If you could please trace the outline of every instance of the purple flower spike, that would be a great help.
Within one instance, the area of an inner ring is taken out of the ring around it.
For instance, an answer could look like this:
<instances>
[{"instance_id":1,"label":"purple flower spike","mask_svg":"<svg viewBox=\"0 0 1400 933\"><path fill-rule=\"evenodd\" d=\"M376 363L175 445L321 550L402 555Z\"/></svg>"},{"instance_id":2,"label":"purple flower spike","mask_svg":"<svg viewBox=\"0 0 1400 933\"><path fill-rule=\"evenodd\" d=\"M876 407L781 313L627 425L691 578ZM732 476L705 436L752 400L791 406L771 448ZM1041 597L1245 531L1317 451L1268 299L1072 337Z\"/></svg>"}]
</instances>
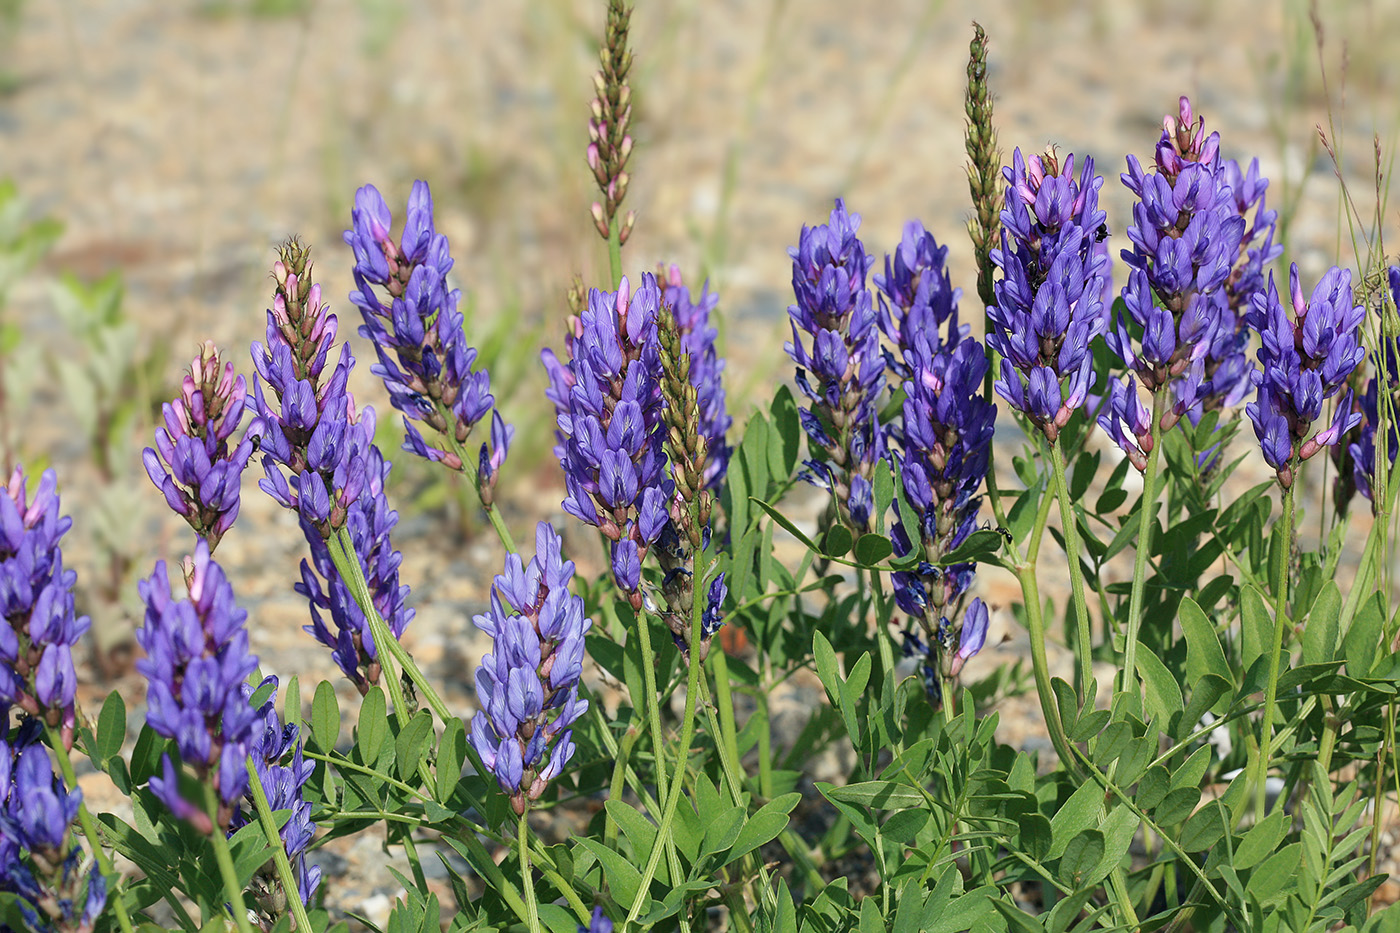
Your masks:
<instances>
[{"instance_id":1,"label":"purple flower spike","mask_svg":"<svg viewBox=\"0 0 1400 933\"><path fill-rule=\"evenodd\" d=\"M1122 295L1130 318L1144 331L1140 344L1133 343L1126 320L1118 320L1107 336L1108 344L1149 392L1172 391L1172 403L1163 413L1160 428L1169 430L1185 414L1195 423L1204 411L1238 404L1247 394L1252 366L1247 353L1250 337L1244 310L1264 285L1263 269L1283 251L1272 241L1276 215L1265 207L1266 180L1259 176L1257 159L1247 170L1219 156L1219 133L1205 133L1204 120L1195 118L1188 98L1180 98L1178 116L1166 116L1150 173L1130 154L1123 182L1138 198L1128 236L1133 246L1121 254L1132 270ZM1130 439L1139 432L1127 425L1107 427L1115 416L1108 410L1100 420L1112 436L1123 439L1125 451L1140 470L1146 468L1141 446Z\"/></svg>"},{"instance_id":2,"label":"purple flower spike","mask_svg":"<svg viewBox=\"0 0 1400 933\"><path fill-rule=\"evenodd\" d=\"M300 897L305 905L310 906L321 879L321 868L306 861L304 855L314 836L316 825L311 819L312 806L304 798L304 789L314 770L313 763L304 759L297 726L283 723L275 708L277 679L269 676L262 685L272 684L273 691L261 707L256 710L249 750L272 811L289 810L291 815L278 833L298 883ZM252 788L234 809L229 830L230 837L241 827L257 819ZM241 689L244 701L251 701L254 691L246 682ZM300 697L288 697L287 702L300 703Z\"/></svg>"},{"instance_id":3,"label":"purple flower spike","mask_svg":"<svg viewBox=\"0 0 1400 933\"><path fill-rule=\"evenodd\" d=\"M1076 179L1073 154L1061 166L1053 153L1026 158L1016 149L1011 167L1002 169L1007 185L1001 247L991 251L992 262L1003 270L1003 279L995 284L996 304L987 310L993 327L986 342L1003 357L996 391L1054 442L1074 411L1083 404L1094 381L1089 343L1106 329L1107 315L1103 297L1109 274L1109 259L1096 243L1106 232L1105 213L1098 208L1098 192L1104 180L1093 173L1093 160L1086 158Z\"/></svg>"},{"instance_id":4,"label":"purple flower spike","mask_svg":"<svg viewBox=\"0 0 1400 933\"><path fill-rule=\"evenodd\" d=\"M493 412L489 373L474 368L478 353L466 341L463 315L458 309L460 291L449 288L446 277L454 264L446 237L435 230L431 194L425 181L415 181L410 195L404 229L397 244L390 236L391 214L378 190L368 185L357 190L351 228L342 235L355 254L355 289L349 297L365 320L358 333L373 341L379 361L370 370L383 380L394 407L403 413L407 435L404 449L457 470L470 466L454 451L429 445L413 422L420 421L463 445L477 423ZM483 459L493 469L477 478L487 501L505 455L504 428L492 431L492 451Z\"/></svg>"},{"instance_id":5,"label":"purple flower spike","mask_svg":"<svg viewBox=\"0 0 1400 933\"><path fill-rule=\"evenodd\" d=\"M106 901L106 883L95 863L87 873L80 868L85 856L71 828L83 796L80 788L69 790L54 772L47 749L37 741L41 732L37 721L29 720L11 735L7 725L0 725L0 892L17 895L19 907L29 929L54 933L91 930Z\"/></svg>"},{"instance_id":6,"label":"purple flower spike","mask_svg":"<svg viewBox=\"0 0 1400 933\"><path fill-rule=\"evenodd\" d=\"M793 262L793 288L797 303L788 307L793 339L784 348L798 367L796 383L811 404L801 417L811 450L821 458L807 462L806 480L832 490L841 518L858 531L868 530L870 516L853 478L858 476L868 485L875 462L886 454L885 433L878 421L879 399L885 384L885 363L879 340L879 318L865 280L872 261L856 235L861 217L848 211L838 198L827 224L802 228L798 247L788 249Z\"/></svg>"},{"instance_id":7,"label":"purple flower spike","mask_svg":"<svg viewBox=\"0 0 1400 933\"><path fill-rule=\"evenodd\" d=\"M277 286L273 309L268 313L267 344L253 343L252 352L260 379L255 379L256 430L262 439L266 477L259 485L278 503L296 512L311 552L311 563L301 562L302 581L295 589L311 602L312 624L305 629L332 650L334 659L363 695L379 680L380 665L367 620L331 560L328 538L347 529L377 610L397 639L414 616L406 604L408 588L399 584L398 569L401 558L388 537L399 519L386 500L385 486L391 467L374 443L376 417L372 407L358 411L346 387L354 360L348 344L342 345L335 369L323 380L337 329L337 319L320 300L320 286L310 284L309 252L293 242L282 247L273 271ZM358 218L370 233L382 226L378 212L367 208ZM411 210L410 227L425 222ZM274 399L263 393L262 380L273 390ZM430 248L415 242L413 256ZM322 612L329 613L334 632Z\"/></svg>"},{"instance_id":8,"label":"purple flower spike","mask_svg":"<svg viewBox=\"0 0 1400 933\"><path fill-rule=\"evenodd\" d=\"M238 441L232 440L242 421L247 399L245 378L235 374L232 362L222 362L214 342L207 340L183 381L180 398L163 405L164 426L156 429L155 448L146 448L142 459L149 477L162 492L171 509L186 519L199 537L206 539L212 551L233 523L239 513L241 476L254 450L251 430Z\"/></svg>"},{"instance_id":9,"label":"purple flower spike","mask_svg":"<svg viewBox=\"0 0 1400 933\"><path fill-rule=\"evenodd\" d=\"M476 673L476 687L481 709L470 722L469 739L519 815L544 793L548 782L559 774L575 752L571 726L588 710L588 701L579 697L585 635L593 624L584 615L584 601L567 590L574 576L574 563L562 559L560 538L551 525L542 521L536 528L536 554L526 566L516 554L507 555L503 574L494 578L490 612L475 617L476 626L494 638L493 652L484 657Z\"/></svg>"},{"instance_id":10,"label":"purple flower spike","mask_svg":"<svg viewBox=\"0 0 1400 933\"><path fill-rule=\"evenodd\" d=\"M74 724L74 697L77 680L71 651L90 626L88 617L77 617L72 590L77 574L64 568L60 540L72 524L71 518L60 516L56 476L52 470L45 471L32 497L26 495L27 478L17 467L0 497L0 609L6 621L0 625L0 709L14 705L49 725L61 727L65 743L71 747Z\"/></svg>"},{"instance_id":11,"label":"purple flower spike","mask_svg":"<svg viewBox=\"0 0 1400 933\"><path fill-rule=\"evenodd\" d=\"M174 600L165 561L158 562L151 578L137 583L145 607L145 619L136 636L147 657L137 662L137 669L148 679L148 723L157 734L175 741L181 763L191 769L199 781L213 783L221 802L217 826L227 828L235 805L248 788L245 760L254 738L256 718L244 695L245 680L258 663L249 650L245 622L247 613L235 604L233 590L219 565L210 558L208 544L200 539L194 557L185 564L188 598ZM162 778L152 778L151 789L171 810L204 832L213 832L214 824L199 804L182 798L176 767L167 755Z\"/></svg>"},{"instance_id":12,"label":"purple flower spike","mask_svg":"<svg viewBox=\"0 0 1400 933\"><path fill-rule=\"evenodd\" d=\"M717 493L726 475L731 450L725 438L733 419L727 414L725 394L721 378L726 362L717 355L716 344L718 329L710 325L710 317L719 300L705 285L698 299L692 299L690 290L684 285L679 267L672 265L662 273L663 300L675 318L681 337L682 350L690 355L690 384L695 387L700 418L699 430L707 442L704 477L705 487Z\"/></svg>"},{"instance_id":13,"label":"purple flower spike","mask_svg":"<svg viewBox=\"0 0 1400 933\"><path fill-rule=\"evenodd\" d=\"M675 486L667 468L657 320L664 298L654 275L645 274L635 292L625 276L617 292L590 291L587 307L574 326L575 337L565 344L572 357L566 367L547 349L542 356L551 381L550 396L557 406L560 444L556 448L565 476L567 495L561 507L583 522L597 527L612 542L614 579L636 610L641 608L640 565L659 530L656 505L670 500Z\"/></svg>"},{"instance_id":14,"label":"purple flower spike","mask_svg":"<svg viewBox=\"0 0 1400 933\"><path fill-rule=\"evenodd\" d=\"M1351 390L1338 402L1332 426L1309 438L1312 423L1321 415L1325 400L1338 394L1366 352L1360 341L1360 328L1366 308L1354 304L1350 271L1332 267L1321 279L1309 298L1305 298L1295 263L1290 269L1291 314L1284 308L1271 274L1266 292L1255 297L1249 321L1263 339L1258 355L1261 370L1255 373L1256 401L1246 407L1265 457L1285 489L1292 485L1298 463L1337 441L1361 421L1362 413L1353 409Z\"/></svg>"},{"instance_id":15,"label":"purple flower spike","mask_svg":"<svg viewBox=\"0 0 1400 933\"><path fill-rule=\"evenodd\" d=\"M948 345L956 344L967 332L958 324L957 305L962 290L953 288L946 267L948 248L940 245L918 220L906 224L901 242L894 253L885 257L885 272L872 277L879 292L880 328L899 349L896 355L887 355L887 364L898 377L907 378L908 373L902 357L914 347L914 335L921 333L939 333L947 322Z\"/></svg>"}]
</instances>

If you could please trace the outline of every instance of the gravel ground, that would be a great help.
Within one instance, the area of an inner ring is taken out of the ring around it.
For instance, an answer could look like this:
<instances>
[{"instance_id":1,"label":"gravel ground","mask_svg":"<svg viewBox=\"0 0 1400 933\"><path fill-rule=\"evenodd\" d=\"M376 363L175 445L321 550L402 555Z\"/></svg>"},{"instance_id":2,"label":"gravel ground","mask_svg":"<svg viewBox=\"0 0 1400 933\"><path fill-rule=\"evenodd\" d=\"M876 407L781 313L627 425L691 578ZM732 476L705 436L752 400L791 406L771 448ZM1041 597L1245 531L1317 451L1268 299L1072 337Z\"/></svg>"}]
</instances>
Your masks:
<instances>
[{"instance_id":1,"label":"gravel ground","mask_svg":"<svg viewBox=\"0 0 1400 933\"><path fill-rule=\"evenodd\" d=\"M49 0L25 3L0 65L11 91L0 99L0 176L12 177L35 211L61 219L66 230L42 269L13 292L8 312L41 354L65 353L46 281L66 270L90 278L119 268L146 349L167 340L175 360L164 377L173 393L179 366L205 337L239 349L261 333L273 244L295 232L315 245L319 276L337 310L346 314L350 255L339 241L356 185L372 182L400 205L414 177L430 180L471 306L470 331L510 333L498 376L518 386L502 403L521 429L519 465L504 499L517 533L559 513L560 491L532 346L555 340L568 281L597 274L606 257L586 218L590 182L581 157L602 4L571 1L208 0ZM635 17L637 145L630 199L640 216L626 262L639 270L670 260L720 289L733 409L740 417L787 374L781 352L790 273L786 252L802 224L823 221L835 195L863 214L867 247L878 256L897 241L903 221L918 215L949 248L952 279L964 287L964 320L978 317L967 238L962 99L970 19L982 21L992 38L991 73L1002 145L1093 154L1109 179L1103 195L1113 231L1125 227L1130 195L1113 179L1128 152L1149 156L1161 117L1186 92L1233 157L1259 156L1273 204L1288 212L1290 258L1312 279L1337 257L1338 184L1313 127L1329 120L1306 11L1297 3L902 2L678 2L642 4ZM135 601L133 581L159 556L179 558L188 536L150 489L133 456L104 487L59 388L40 370L22 415L24 457L58 467L67 510L76 517L70 552L100 631L116 642ZM471 708L469 673L484 647L469 624L501 559L495 544L432 507L446 492L422 466L400 462L394 494L402 515L397 537L418 615L407 641L458 709ZM301 631L306 606L290 589L303 545L293 522L248 482L240 524L218 551L251 615L253 644L268 671L300 674L307 701L319 675L343 685L326 652ZM1363 208L1369 201L1373 131L1392 141L1397 66L1371 38L1400 28L1394 5L1361 4L1326 18L1325 57L1335 100L1346 72L1346 109L1335 114L1344 175ZM374 833L326 857L331 901L382 921L397 891ZM114 607L85 583L100 574L91 514L103 501L121 517L119 540L133 560ZM985 574L984 595L997 607L990 649L971 666L973 674L1026 655L1026 638L1005 608L1020 597L1011 579ZM1044 745L1033 700L1002 708L1006 739L1031 749ZM88 710L112 687L139 704L142 686L118 667L85 687ZM359 399L389 410L363 363L354 382ZM112 799L92 773L83 786L100 807ZM809 704L813 687L796 685L791 703ZM1064 591L1047 565L1051 594Z\"/></svg>"}]
</instances>

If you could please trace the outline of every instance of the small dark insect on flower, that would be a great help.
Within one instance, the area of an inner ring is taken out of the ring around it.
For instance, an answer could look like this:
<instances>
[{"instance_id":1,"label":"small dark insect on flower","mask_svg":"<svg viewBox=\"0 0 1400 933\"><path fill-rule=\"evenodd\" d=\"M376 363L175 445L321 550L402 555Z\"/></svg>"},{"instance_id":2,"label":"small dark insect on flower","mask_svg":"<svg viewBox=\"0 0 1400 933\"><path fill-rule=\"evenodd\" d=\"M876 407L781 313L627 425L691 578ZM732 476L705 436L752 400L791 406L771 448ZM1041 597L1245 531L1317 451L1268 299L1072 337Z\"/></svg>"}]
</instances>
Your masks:
<instances>
[{"instance_id":1,"label":"small dark insect on flower","mask_svg":"<svg viewBox=\"0 0 1400 933\"><path fill-rule=\"evenodd\" d=\"M1106 223L1101 223L1095 232L1094 238L1096 243L1102 242L1108 238L1110 234L1108 229Z\"/></svg>"},{"instance_id":2,"label":"small dark insect on flower","mask_svg":"<svg viewBox=\"0 0 1400 933\"><path fill-rule=\"evenodd\" d=\"M1008 529L1003 526L997 526L994 530L1003 537L1008 545L1014 544L1014 536Z\"/></svg>"}]
</instances>

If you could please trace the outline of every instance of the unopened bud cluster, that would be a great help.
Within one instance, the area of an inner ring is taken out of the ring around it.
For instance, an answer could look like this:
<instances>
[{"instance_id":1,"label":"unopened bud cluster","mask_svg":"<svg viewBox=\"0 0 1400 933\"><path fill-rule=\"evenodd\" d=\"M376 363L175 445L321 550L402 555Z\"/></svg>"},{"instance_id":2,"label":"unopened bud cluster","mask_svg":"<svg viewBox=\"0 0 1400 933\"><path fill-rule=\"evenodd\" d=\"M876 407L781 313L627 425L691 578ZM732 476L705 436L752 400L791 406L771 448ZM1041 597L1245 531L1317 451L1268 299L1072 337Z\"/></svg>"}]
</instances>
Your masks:
<instances>
[{"instance_id":1,"label":"unopened bud cluster","mask_svg":"<svg viewBox=\"0 0 1400 933\"><path fill-rule=\"evenodd\" d=\"M631 10L623 0L610 0L604 44L600 52L601 68L594 78L596 97L591 104L587 162L604 200L594 203L591 212L597 230L604 239L610 239L616 226L619 244L627 241L635 221L635 212L630 210L617 228L617 217L630 180L626 168L634 144L629 132L631 115L631 92L627 80L633 57L627 43Z\"/></svg>"}]
</instances>

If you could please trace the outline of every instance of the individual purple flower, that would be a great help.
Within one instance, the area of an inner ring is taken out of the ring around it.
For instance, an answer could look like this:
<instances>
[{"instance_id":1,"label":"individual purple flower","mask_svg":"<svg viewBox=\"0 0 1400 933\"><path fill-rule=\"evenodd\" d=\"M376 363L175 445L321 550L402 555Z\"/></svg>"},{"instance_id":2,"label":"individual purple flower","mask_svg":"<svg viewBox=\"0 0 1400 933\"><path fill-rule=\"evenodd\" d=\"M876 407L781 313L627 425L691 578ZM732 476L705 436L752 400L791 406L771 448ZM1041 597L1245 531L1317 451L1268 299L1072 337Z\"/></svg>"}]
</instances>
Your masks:
<instances>
[{"instance_id":1,"label":"individual purple flower","mask_svg":"<svg viewBox=\"0 0 1400 933\"><path fill-rule=\"evenodd\" d=\"M995 384L997 392L1054 442L1074 411L1081 407L1094 383L1090 342L1106 329L1107 315L1103 299L1110 261L1097 242L1106 232L1105 213L1098 208L1098 192L1104 180L1093 173L1093 159L1086 158L1076 179L1072 153L1061 166L1053 153L1025 158L1017 148L1011 166L1002 170L1007 182L1001 248L992 250L991 259L1004 273L995 286L996 304L987 309L992 328L986 342L1002 356L1000 375Z\"/></svg>"},{"instance_id":2,"label":"individual purple flower","mask_svg":"<svg viewBox=\"0 0 1400 933\"><path fill-rule=\"evenodd\" d=\"M213 785L220 803L215 822L199 802L186 800L180 789L180 770L167 754L163 761L162 776L150 778L151 791L177 815L205 833L227 828L235 805L249 787L245 761L254 738L256 718L244 691L245 680L257 666L257 658L250 653L245 625L247 613L235 604L234 592L221 567L210 558L208 544L200 538L193 559L187 558L184 568L188 597L177 600L172 595L165 561L157 562L152 577L137 584L145 609L144 622L136 637L147 656L137 662L137 669L148 679L147 722L156 734L174 740L181 762L199 781Z\"/></svg>"},{"instance_id":3,"label":"individual purple flower","mask_svg":"<svg viewBox=\"0 0 1400 933\"><path fill-rule=\"evenodd\" d=\"M370 184L357 190L351 228L343 236L356 258L354 273L356 287L349 300L360 309L364 322L358 333L373 341L379 361L370 370L383 380L393 406L404 414L405 449L459 471L470 466L451 447L465 444L475 426L494 410L488 372L474 368L479 353L466 342L463 314L458 310L460 291L449 288L446 277L454 265L446 236L435 231L431 194L425 181L415 181L409 197L404 228L397 244L389 234L393 217L379 192ZM494 468L477 480L489 494L514 429L502 425L492 432L492 446L482 445L482 458ZM415 425L419 420L451 440L446 448L429 445Z\"/></svg>"},{"instance_id":4,"label":"individual purple flower","mask_svg":"<svg viewBox=\"0 0 1400 933\"><path fill-rule=\"evenodd\" d=\"M869 515L854 477L869 483L875 462L886 454L885 432L878 420L879 399L885 384L885 364L879 341L879 317L865 282L872 261L856 234L862 218L847 211L843 200L837 199L827 224L802 228L798 246L788 250L793 262L793 286L796 302L788 308L793 339L784 348L797 366L797 386L811 404L802 414L802 423L815 458L807 462L806 478L813 484L831 489L841 519L859 531L868 530ZM856 493L855 510L863 519L857 522L851 504Z\"/></svg>"},{"instance_id":5,"label":"individual purple flower","mask_svg":"<svg viewBox=\"0 0 1400 933\"><path fill-rule=\"evenodd\" d=\"M1186 412L1208 400L1216 407L1228 398L1238 401L1247 367L1239 356L1249 337L1239 329L1239 304L1232 304L1231 281L1237 289L1254 288L1265 253L1255 253L1253 267L1247 249L1245 213L1252 202L1263 200L1255 163L1247 191L1237 165L1219 158L1219 133L1205 134L1203 119L1195 122L1188 98L1179 100L1179 119L1168 115L1155 152L1154 171L1149 174L1132 154L1122 181L1138 198L1127 234L1134 248L1121 251L1131 271L1122 295L1129 315L1143 334L1136 342L1121 316L1106 338L1109 345L1149 392L1172 390L1175 400L1163 415L1161 428L1170 429ZM1206 377L1207 359L1213 361L1210 383Z\"/></svg>"},{"instance_id":6,"label":"individual purple flower","mask_svg":"<svg viewBox=\"0 0 1400 933\"><path fill-rule=\"evenodd\" d=\"M725 435L734 421L727 413L722 377L725 362L716 351L717 328L711 325L711 315L719 300L718 295L703 287L698 300L692 298L689 288L684 285L679 266L661 270L660 280L664 306L669 308L678 326L682 350L690 356L690 384L696 389L700 433L706 440L706 465L703 478L707 489L717 493L726 475L731 451Z\"/></svg>"},{"instance_id":7,"label":"individual purple flower","mask_svg":"<svg viewBox=\"0 0 1400 933\"><path fill-rule=\"evenodd\" d=\"M667 469L657 321L663 298L654 275L644 274L640 285L634 292L625 276L616 292L591 291L569 347L571 357L566 370L547 350L543 356L556 392L567 384L567 408L559 408L560 460L567 484L563 510L601 531L612 543L614 580L636 610L641 607L640 564L661 533L674 484Z\"/></svg>"},{"instance_id":8,"label":"individual purple flower","mask_svg":"<svg viewBox=\"0 0 1400 933\"><path fill-rule=\"evenodd\" d=\"M71 828L82 799L81 788L68 789L53 770L47 749L37 741L40 732L39 723L31 719L11 734L6 723L0 723L0 892L18 895L18 905L29 929L40 931L89 933L106 903L107 883L95 864L84 870L84 854Z\"/></svg>"},{"instance_id":9,"label":"individual purple flower","mask_svg":"<svg viewBox=\"0 0 1400 933\"><path fill-rule=\"evenodd\" d=\"M1267 462L1275 470L1284 489L1292 485L1297 465L1338 440L1361 420L1361 414L1353 410L1351 389L1339 400L1331 426L1309 437L1312 424L1322 413L1324 401L1338 394L1366 353L1359 335L1366 308L1354 304L1350 271L1332 267L1322 277L1308 299L1303 294L1296 263L1290 267L1291 315L1280 299L1271 274L1266 292L1255 297L1249 323L1261 334L1260 371L1255 372L1256 400L1246 407Z\"/></svg>"},{"instance_id":10,"label":"individual purple flower","mask_svg":"<svg viewBox=\"0 0 1400 933\"><path fill-rule=\"evenodd\" d=\"M577 933L614 933L614 924L604 913L601 907L595 907L588 925L579 924Z\"/></svg>"},{"instance_id":11,"label":"individual purple flower","mask_svg":"<svg viewBox=\"0 0 1400 933\"><path fill-rule=\"evenodd\" d=\"M311 562L302 562L302 582L295 588L311 602L312 624L306 629L333 650L333 657L363 695L379 680L380 664L367 619L332 561L329 540L344 530L348 533L375 607L395 638L400 637L414 615L406 604L408 588L399 584L400 556L388 538L398 519L385 498L385 483L391 468L374 443L376 420L372 407L358 411L346 385L354 362L348 343L342 346L336 366L327 379L325 369L337 331L337 319L320 300L320 286L311 284L308 251L293 242L283 246L273 272L277 285L273 309L268 312L267 344L253 343L256 418L254 428L262 442L266 478L259 484L276 502L296 512L311 551ZM262 391L265 381L274 398ZM329 613L334 632L322 614Z\"/></svg>"},{"instance_id":12,"label":"individual purple flower","mask_svg":"<svg viewBox=\"0 0 1400 933\"><path fill-rule=\"evenodd\" d=\"M65 744L71 747L75 718L74 700L77 680L72 654L73 648L90 626L89 618L76 616L72 589L76 579L75 571L64 569L60 540L72 525L71 517L60 517L56 476L52 470L45 470L32 497L27 494L27 477L17 466L0 496L0 609L6 622L0 625L0 710L14 705L51 726L60 727Z\"/></svg>"},{"instance_id":13,"label":"individual purple flower","mask_svg":"<svg viewBox=\"0 0 1400 933\"><path fill-rule=\"evenodd\" d=\"M588 710L588 701L579 697L585 635L593 623L584 614L584 601L568 591L574 575L574 562L562 559L562 541L551 525L542 521L536 528L536 554L526 566L517 553L507 554L503 573L494 578L489 612L474 617L475 625L494 639L492 652L484 657L476 673L476 688L481 708L470 723L469 740L519 815L543 794L549 781L558 776L575 752L572 725Z\"/></svg>"},{"instance_id":14,"label":"individual purple flower","mask_svg":"<svg viewBox=\"0 0 1400 933\"><path fill-rule=\"evenodd\" d=\"M238 440L234 438L242 422L247 396L245 377L235 374L232 362L221 362L219 351L212 341L206 341L183 381L180 397L162 406L164 425L155 431L155 448L146 448L142 459L149 477L161 491L172 510L186 519L197 535L209 542L211 552L234 522L239 512L241 476L255 448L251 431Z\"/></svg>"},{"instance_id":15,"label":"individual purple flower","mask_svg":"<svg viewBox=\"0 0 1400 933\"><path fill-rule=\"evenodd\" d=\"M249 751L272 812L288 810L290 814L278 833L298 884L299 894L304 904L310 906L321 879L321 867L307 863L304 855L314 836L316 826L311 817L312 805L305 799L304 789L314 770L314 764L304 758L297 725L283 723L275 708L277 678L264 678L263 685L273 689L261 707L256 709ZM230 836L243 826L258 819L251 787L234 811L229 829ZM242 695L250 704L255 690L245 682ZM281 885L269 878L268 888ZM289 698L287 702L299 702L299 698Z\"/></svg>"}]
</instances>

